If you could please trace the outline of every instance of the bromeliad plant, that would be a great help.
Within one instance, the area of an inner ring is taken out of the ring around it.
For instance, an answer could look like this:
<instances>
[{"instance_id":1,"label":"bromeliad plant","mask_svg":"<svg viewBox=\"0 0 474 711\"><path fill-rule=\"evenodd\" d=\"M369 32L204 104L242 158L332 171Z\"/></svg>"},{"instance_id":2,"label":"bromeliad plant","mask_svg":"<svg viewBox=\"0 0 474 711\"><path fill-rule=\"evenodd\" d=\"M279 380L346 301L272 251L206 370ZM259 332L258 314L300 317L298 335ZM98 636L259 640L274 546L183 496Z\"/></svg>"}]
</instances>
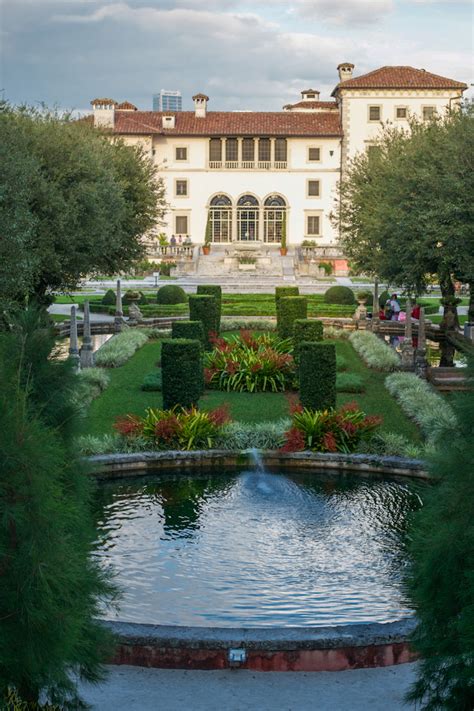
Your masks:
<instances>
[{"instance_id":1,"label":"bromeliad plant","mask_svg":"<svg viewBox=\"0 0 474 711\"><path fill-rule=\"evenodd\" d=\"M204 365L204 371L206 383L209 387L227 391L246 392L281 392L291 386L295 377L295 367L292 353L293 347L291 339L282 339L274 334L267 333L257 335L241 329L240 336L230 336L227 340L213 336L211 343L214 347L212 352L205 354Z\"/></svg>"},{"instance_id":2,"label":"bromeliad plant","mask_svg":"<svg viewBox=\"0 0 474 711\"><path fill-rule=\"evenodd\" d=\"M379 416L368 416L358 407L357 403L349 403L337 410L332 409L316 411L297 406L293 408L292 417L292 425L285 435L285 442L281 451L290 452L309 450L320 452L336 452L347 453L354 452L361 441L370 438L382 421Z\"/></svg>"},{"instance_id":3,"label":"bromeliad plant","mask_svg":"<svg viewBox=\"0 0 474 711\"><path fill-rule=\"evenodd\" d=\"M216 439L221 433L223 426L231 420L226 406L222 406L211 411L201 411L194 407L187 409L174 408L169 410L164 410L148 408L144 417L130 415L117 419L114 425L115 430L123 437L128 440L140 439L150 443L152 449L179 450L211 449Z\"/></svg>"}]
</instances>

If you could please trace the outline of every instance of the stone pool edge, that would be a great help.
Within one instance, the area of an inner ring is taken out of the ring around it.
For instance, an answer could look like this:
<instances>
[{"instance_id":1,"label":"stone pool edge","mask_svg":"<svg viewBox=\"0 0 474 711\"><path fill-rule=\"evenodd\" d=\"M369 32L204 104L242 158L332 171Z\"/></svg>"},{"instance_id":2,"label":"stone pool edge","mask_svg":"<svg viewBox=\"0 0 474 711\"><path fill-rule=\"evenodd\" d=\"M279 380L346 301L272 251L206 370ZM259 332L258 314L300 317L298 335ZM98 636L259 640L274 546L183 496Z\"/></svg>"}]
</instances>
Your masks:
<instances>
[{"instance_id":1,"label":"stone pool edge","mask_svg":"<svg viewBox=\"0 0 474 711\"><path fill-rule=\"evenodd\" d=\"M235 667L256 671L340 671L361 668L384 667L413 661L417 658L409 644L409 638L416 625L414 618L406 618L389 623L366 623L332 627L278 628L226 628L171 626L115 621L102 621L116 635L118 642L111 664L163 668L202 670L215 670ZM209 467L238 468L251 462L251 452L233 452L226 450L206 450L189 452L175 451L108 454L86 457L92 474L101 479L127 478L134 472L139 476L153 470L181 468L188 474ZM304 452L291 454L277 451L261 451L262 462L271 470L282 466L328 472L342 471L368 476L372 474L430 479L425 462L406 458L357 454L349 455ZM230 650L244 651L244 661L236 663L230 660Z\"/></svg>"}]
</instances>

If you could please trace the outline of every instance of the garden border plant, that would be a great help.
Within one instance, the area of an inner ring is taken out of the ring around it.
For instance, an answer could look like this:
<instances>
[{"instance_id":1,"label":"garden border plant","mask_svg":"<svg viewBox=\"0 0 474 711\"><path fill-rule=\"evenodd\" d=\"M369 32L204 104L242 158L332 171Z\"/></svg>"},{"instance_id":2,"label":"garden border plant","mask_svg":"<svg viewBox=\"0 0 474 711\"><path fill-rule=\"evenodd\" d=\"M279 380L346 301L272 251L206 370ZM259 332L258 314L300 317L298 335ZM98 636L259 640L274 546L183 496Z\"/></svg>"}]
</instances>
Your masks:
<instances>
[{"instance_id":1,"label":"garden border plant","mask_svg":"<svg viewBox=\"0 0 474 711\"><path fill-rule=\"evenodd\" d=\"M95 365L99 367L113 368L118 367L126 363L137 350L147 342L149 335L144 330L138 329L128 329L115 335L101 346L95 354Z\"/></svg>"},{"instance_id":2,"label":"garden border plant","mask_svg":"<svg viewBox=\"0 0 474 711\"><path fill-rule=\"evenodd\" d=\"M358 330L350 333L349 340L356 351L362 358L368 367L382 371L392 371L396 369L400 366L400 359L396 351L371 332Z\"/></svg>"}]
</instances>

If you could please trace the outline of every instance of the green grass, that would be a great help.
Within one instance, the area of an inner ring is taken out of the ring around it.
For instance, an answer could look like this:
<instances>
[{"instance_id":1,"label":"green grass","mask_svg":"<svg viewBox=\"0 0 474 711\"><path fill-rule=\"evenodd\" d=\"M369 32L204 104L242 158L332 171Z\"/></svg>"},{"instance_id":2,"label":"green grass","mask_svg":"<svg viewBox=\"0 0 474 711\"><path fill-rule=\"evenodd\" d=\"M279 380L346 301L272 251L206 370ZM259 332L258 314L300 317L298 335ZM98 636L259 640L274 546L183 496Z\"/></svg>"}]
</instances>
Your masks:
<instances>
[{"instance_id":1,"label":"green grass","mask_svg":"<svg viewBox=\"0 0 474 711\"><path fill-rule=\"evenodd\" d=\"M435 315L430 314L427 318L435 324L440 324L442 320L443 316L440 314L433 314ZM459 317L459 321L461 326L467 321L467 315L460 315Z\"/></svg>"},{"instance_id":2,"label":"green grass","mask_svg":"<svg viewBox=\"0 0 474 711\"><path fill-rule=\"evenodd\" d=\"M146 344L122 367L110 370L110 384L101 396L92 403L87 418L83 421L82 434L100 435L112 432L112 424L117 417L127 414L135 414L142 415L147 407L161 407L162 401L161 392L147 392L140 389L144 377L153 370L160 357L161 341L151 341ZM348 364L348 372L359 373L364 380L366 391L360 394L338 393L337 398L338 405L355 400L367 414L382 415L384 419L383 429L403 434L411 440L419 441L419 434L415 425L407 419L396 402L384 387L383 383L385 375L368 370L348 342L336 341L337 353L345 358ZM207 391L199 403L203 409L211 409L224 403L229 405L233 419L248 422L258 422L268 420L276 420L289 415L288 401L284 393L229 393L217 391Z\"/></svg>"}]
</instances>

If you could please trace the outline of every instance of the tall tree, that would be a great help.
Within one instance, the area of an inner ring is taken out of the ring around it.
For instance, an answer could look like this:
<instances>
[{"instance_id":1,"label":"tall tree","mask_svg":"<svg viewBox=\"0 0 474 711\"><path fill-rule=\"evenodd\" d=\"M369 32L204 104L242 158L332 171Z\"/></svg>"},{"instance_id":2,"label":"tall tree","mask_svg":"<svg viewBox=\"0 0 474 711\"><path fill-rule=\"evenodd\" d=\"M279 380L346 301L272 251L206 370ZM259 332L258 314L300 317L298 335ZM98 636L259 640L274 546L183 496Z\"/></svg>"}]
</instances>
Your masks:
<instances>
[{"instance_id":1,"label":"tall tree","mask_svg":"<svg viewBox=\"0 0 474 711\"><path fill-rule=\"evenodd\" d=\"M75 453L71 440L75 419L73 396L76 379L68 363L57 361L51 355L55 339L41 322L39 313L27 309L10 331L0 334L0 541L0 707L10 689L14 689L25 702L36 702L42 692L50 702L64 708L81 708L81 702L77 695L73 673L91 682L99 680L103 672L102 662L111 649L111 638L98 620L104 605L116 595L109 576L91 556L95 536L90 509L91 483Z\"/></svg>"},{"instance_id":2,"label":"tall tree","mask_svg":"<svg viewBox=\"0 0 474 711\"><path fill-rule=\"evenodd\" d=\"M461 111L457 110L428 122L411 121L410 130L404 132L387 125L377 145L367 152L356 156L344 174L340 184L338 202L333 214L333 221L340 231L341 246L357 268L418 293L424 289L433 274L439 280L443 297L448 300L454 295L454 279L474 283L474 235L472 228L474 213L474 114L471 108Z\"/></svg>"},{"instance_id":3,"label":"tall tree","mask_svg":"<svg viewBox=\"0 0 474 711\"><path fill-rule=\"evenodd\" d=\"M29 109L15 109L4 103L0 107L0 218L3 232L0 244L0 301L23 302L34 296L39 302L47 302L50 291L74 287L84 275L101 272L112 273L126 268L143 255L142 237L159 224L166 208L163 181L156 176L156 167L140 148L126 146L120 141L111 141L109 136L92 128L88 123L70 120L45 111L40 112Z\"/></svg>"},{"instance_id":4,"label":"tall tree","mask_svg":"<svg viewBox=\"0 0 474 711\"><path fill-rule=\"evenodd\" d=\"M418 677L409 694L409 700L419 704L424 711L471 711L474 707L474 471L472 455L474 447L474 359L468 369L472 391L457 396L453 401L458 423L454 431L446 433L431 463L431 473L440 480L427 495L424 506L415 517L410 547L413 561L408 577L408 588L419 621L413 642L422 657L417 672Z\"/></svg>"}]
</instances>

